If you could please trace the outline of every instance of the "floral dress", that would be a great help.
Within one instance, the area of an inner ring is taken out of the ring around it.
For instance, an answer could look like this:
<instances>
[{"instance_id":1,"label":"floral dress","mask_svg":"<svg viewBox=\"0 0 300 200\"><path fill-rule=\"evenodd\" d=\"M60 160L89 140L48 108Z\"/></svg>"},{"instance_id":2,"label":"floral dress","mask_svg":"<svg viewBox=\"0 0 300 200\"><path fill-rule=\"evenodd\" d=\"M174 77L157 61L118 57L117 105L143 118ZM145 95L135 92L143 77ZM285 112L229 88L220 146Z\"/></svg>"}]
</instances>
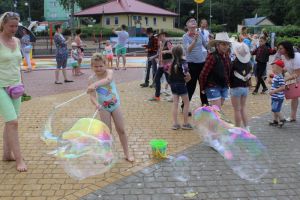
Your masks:
<instances>
[{"instance_id":1,"label":"floral dress","mask_svg":"<svg viewBox=\"0 0 300 200\"><path fill-rule=\"evenodd\" d=\"M55 33L54 37L54 41L56 46L56 56L57 68L66 68L67 64L68 54L68 50L67 46L66 41L62 34L58 33Z\"/></svg>"}]
</instances>

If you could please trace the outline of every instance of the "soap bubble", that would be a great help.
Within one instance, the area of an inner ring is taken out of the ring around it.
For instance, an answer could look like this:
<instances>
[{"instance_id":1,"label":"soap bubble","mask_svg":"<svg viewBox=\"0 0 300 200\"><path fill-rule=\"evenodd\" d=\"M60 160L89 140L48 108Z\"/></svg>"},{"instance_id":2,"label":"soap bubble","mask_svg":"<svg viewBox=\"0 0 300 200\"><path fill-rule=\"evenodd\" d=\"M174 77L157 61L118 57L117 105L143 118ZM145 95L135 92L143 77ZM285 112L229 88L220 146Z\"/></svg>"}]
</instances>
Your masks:
<instances>
[{"instance_id":1,"label":"soap bubble","mask_svg":"<svg viewBox=\"0 0 300 200\"><path fill-rule=\"evenodd\" d=\"M179 181L184 182L188 181L190 177L189 174L190 159L187 156L183 155L179 155L176 157L171 157L169 158L172 166L172 175L175 179Z\"/></svg>"},{"instance_id":2,"label":"soap bubble","mask_svg":"<svg viewBox=\"0 0 300 200\"><path fill-rule=\"evenodd\" d=\"M262 177L268 173L270 166L270 158L266 148L257 137L246 130L238 127L235 127L223 119L217 106L207 106L205 107L200 107L194 111L194 120L198 131L203 138L205 144L213 148L223 156L228 166L243 179L253 182L258 182Z\"/></svg>"}]
</instances>

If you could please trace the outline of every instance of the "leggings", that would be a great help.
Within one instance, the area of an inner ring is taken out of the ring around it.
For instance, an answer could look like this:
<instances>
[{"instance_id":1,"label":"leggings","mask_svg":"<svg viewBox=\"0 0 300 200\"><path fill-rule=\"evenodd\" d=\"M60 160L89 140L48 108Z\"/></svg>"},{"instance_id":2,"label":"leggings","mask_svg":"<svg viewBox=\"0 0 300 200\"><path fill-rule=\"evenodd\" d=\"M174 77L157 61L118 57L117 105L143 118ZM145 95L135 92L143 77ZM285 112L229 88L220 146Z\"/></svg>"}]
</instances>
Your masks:
<instances>
[{"instance_id":1,"label":"leggings","mask_svg":"<svg viewBox=\"0 0 300 200\"><path fill-rule=\"evenodd\" d=\"M263 88L263 90L265 90L267 89L267 87L263 79L263 76L266 70L266 67L267 63L265 63L257 62L257 66L256 70L257 74L257 84L255 88L255 90L257 93L261 84Z\"/></svg>"},{"instance_id":2,"label":"leggings","mask_svg":"<svg viewBox=\"0 0 300 200\"><path fill-rule=\"evenodd\" d=\"M30 57L30 53L29 52L27 53L26 54L24 49L22 52L27 64L28 68L28 69L32 69Z\"/></svg>"},{"instance_id":3,"label":"leggings","mask_svg":"<svg viewBox=\"0 0 300 200\"><path fill-rule=\"evenodd\" d=\"M7 93L4 88L1 87L0 90L0 114L4 119L5 122L7 122L15 120L18 118L20 106L21 104L21 97L17 99L12 99Z\"/></svg>"}]
</instances>

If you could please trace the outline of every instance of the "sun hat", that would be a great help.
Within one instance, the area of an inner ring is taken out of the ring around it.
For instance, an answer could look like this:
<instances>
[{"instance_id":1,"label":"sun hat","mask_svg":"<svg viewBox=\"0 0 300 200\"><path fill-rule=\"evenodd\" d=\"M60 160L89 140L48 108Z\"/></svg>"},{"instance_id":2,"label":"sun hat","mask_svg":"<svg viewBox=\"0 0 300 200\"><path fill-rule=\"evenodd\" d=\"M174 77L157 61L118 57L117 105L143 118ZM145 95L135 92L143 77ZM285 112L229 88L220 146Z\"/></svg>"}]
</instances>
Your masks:
<instances>
[{"instance_id":1,"label":"sun hat","mask_svg":"<svg viewBox=\"0 0 300 200\"><path fill-rule=\"evenodd\" d=\"M185 25L187 25L188 21L191 19L195 19L197 21L196 17L192 16L189 16L185 21Z\"/></svg>"},{"instance_id":2,"label":"sun hat","mask_svg":"<svg viewBox=\"0 0 300 200\"><path fill-rule=\"evenodd\" d=\"M230 39L227 32L219 32L221 33L216 33L215 39L209 41L209 46L214 46L217 44L215 43L221 42L230 43Z\"/></svg>"},{"instance_id":3,"label":"sun hat","mask_svg":"<svg viewBox=\"0 0 300 200\"><path fill-rule=\"evenodd\" d=\"M77 43L76 42L72 42L71 44L72 48L73 46L77 46Z\"/></svg>"},{"instance_id":4,"label":"sun hat","mask_svg":"<svg viewBox=\"0 0 300 200\"><path fill-rule=\"evenodd\" d=\"M233 49L236 56L240 62L244 63L248 63L250 60L251 56L249 47L244 43L237 43L234 45L234 49Z\"/></svg>"},{"instance_id":5,"label":"sun hat","mask_svg":"<svg viewBox=\"0 0 300 200\"><path fill-rule=\"evenodd\" d=\"M284 68L284 66L285 66L283 61L281 60L276 60L272 63L270 64L272 65L276 65L282 68Z\"/></svg>"}]
</instances>

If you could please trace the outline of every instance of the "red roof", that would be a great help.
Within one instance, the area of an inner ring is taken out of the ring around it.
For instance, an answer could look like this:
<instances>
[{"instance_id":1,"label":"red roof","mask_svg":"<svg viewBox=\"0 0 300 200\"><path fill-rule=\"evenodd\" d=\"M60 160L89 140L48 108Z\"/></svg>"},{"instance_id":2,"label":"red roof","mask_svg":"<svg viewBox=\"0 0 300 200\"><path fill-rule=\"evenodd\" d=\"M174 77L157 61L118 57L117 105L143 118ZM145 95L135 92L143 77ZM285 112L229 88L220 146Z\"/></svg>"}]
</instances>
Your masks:
<instances>
[{"instance_id":1,"label":"red roof","mask_svg":"<svg viewBox=\"0 0 300 200\"><path fill-rule=\"evenodd\" d=\"M96 15L107 14L126 13L136 13L154 15L176 16L177 16L177 14L161 8L151 5L145 3L137 0L112 0L112 1L102 4L91 7L76 13L75 12L75 16L81 16Z\"/></svg>"}]
</instances>

